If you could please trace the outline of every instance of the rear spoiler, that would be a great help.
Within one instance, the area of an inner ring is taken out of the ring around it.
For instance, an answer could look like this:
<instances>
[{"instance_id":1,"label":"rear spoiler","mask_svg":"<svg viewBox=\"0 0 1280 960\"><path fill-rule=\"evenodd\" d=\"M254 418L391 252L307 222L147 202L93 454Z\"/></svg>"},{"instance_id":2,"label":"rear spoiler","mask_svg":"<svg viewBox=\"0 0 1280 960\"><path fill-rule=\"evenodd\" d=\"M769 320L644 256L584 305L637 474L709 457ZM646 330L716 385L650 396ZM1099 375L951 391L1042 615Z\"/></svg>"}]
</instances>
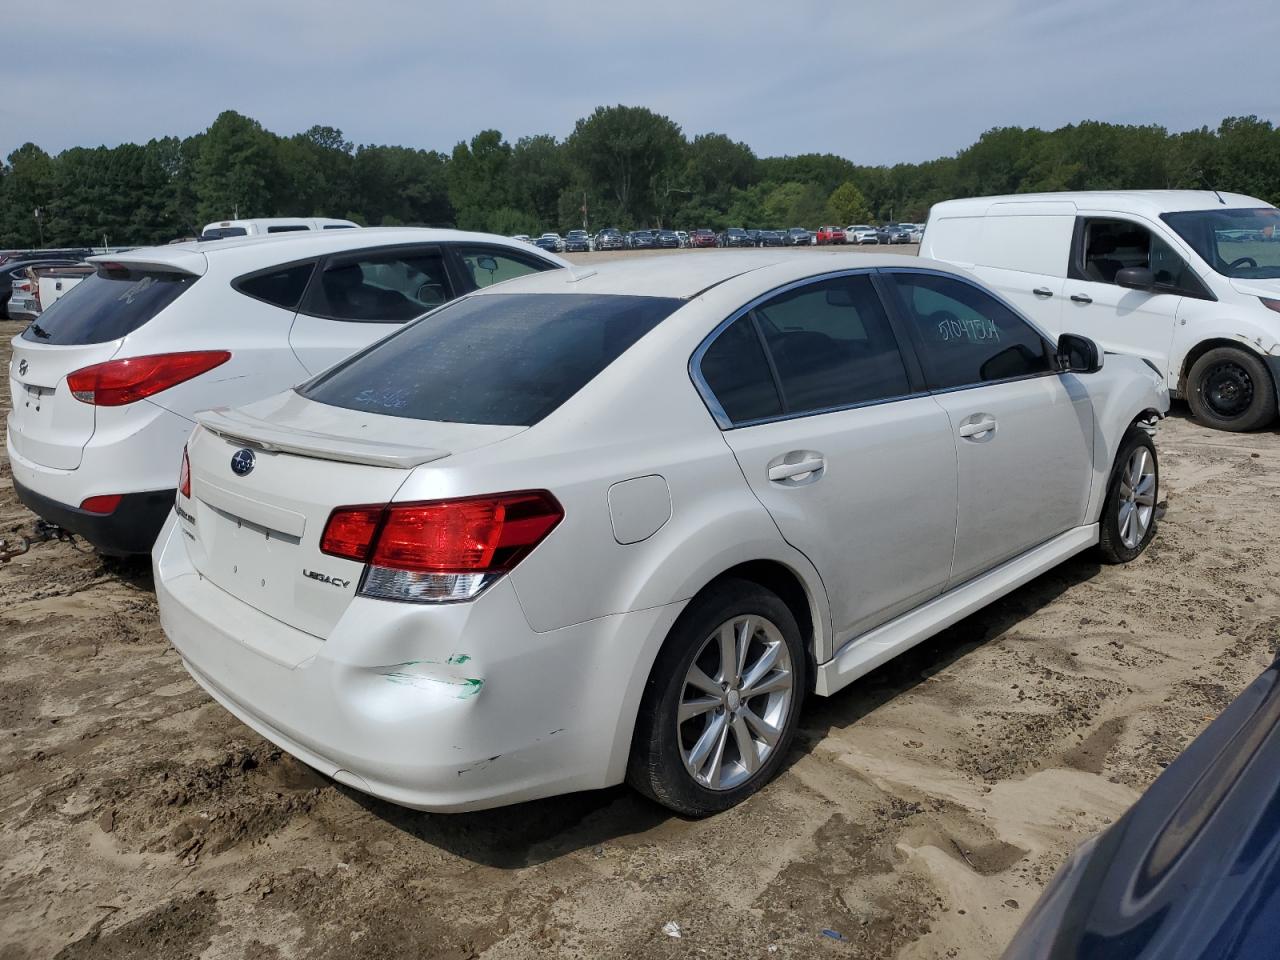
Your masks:
<instances>
[{"instance_id":1,"label":"rear spoiler","mask_svg":"<svg viewBox=\"0 0 1280 960\"><path fill-rule=\"evenodd\" d=\"M291 453L321 459L385 467L407 469L448 457L451 451L418 446L394 444L281 427L238 410L217 408L197 413L195 418L200 425L228 441L273 452Z\"/></svg>"},{"instance_id":2,"label":"rear spoiler","mask_svg":"<svg viewBox=\"0 0 1280 960\"><path fill-rule=\"evenodd\" d=\"M87 261L97 267L110 264L118 264L131 270L142 270L166 273L181 273L196 276L202 276L207 272L208 262L205 254L194 251L180 251L170 248L144 248L122 252L97 255L87 258Z\"/></svg>"}]
</instances>

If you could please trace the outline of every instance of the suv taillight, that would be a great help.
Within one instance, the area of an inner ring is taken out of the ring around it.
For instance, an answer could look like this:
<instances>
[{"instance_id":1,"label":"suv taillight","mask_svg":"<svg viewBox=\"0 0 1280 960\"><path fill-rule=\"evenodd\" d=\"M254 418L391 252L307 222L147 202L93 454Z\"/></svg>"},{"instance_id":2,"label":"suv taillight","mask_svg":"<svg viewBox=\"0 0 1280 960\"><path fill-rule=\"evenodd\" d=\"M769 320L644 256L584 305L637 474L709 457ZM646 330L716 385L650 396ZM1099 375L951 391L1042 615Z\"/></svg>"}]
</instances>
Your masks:
<instances>
[{"instance_id":1,"label":"suv taillight","mask_svg":"<svg viewBox=\"0 0 1280 960\"><path fill-rule=\"evenodd\" d=\"M226 362L232 355L226 351L194 351L188 352L161 354L108 361L80 369L68 375L67 382L73 397L79 401L98 406L119 406L146 398L206 372Z\"/></svg>"},{"instance_id":2,"label":"suv taillight","mask_svg":"<svg viewBox=\"0 0 1280 960\"><path fill-rule=\"evenodd\" d=\"M547 491L525 491L455 499L379 506L338 507L330 514L321 539L322 553L369 564L361 590L363 595L389 599L433 602L472 599L531 552L565 516L561 505Z\"/></svg>"}]
</instances>

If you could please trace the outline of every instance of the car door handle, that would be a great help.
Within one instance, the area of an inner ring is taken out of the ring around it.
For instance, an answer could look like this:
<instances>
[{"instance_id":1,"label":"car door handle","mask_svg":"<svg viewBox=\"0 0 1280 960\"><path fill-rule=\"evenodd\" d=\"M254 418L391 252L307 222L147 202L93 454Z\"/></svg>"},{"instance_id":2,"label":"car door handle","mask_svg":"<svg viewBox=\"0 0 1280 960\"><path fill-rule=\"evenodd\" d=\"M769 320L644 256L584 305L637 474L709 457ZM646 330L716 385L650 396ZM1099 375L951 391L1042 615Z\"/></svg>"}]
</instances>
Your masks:
<instances>
[{"instance_id":1,"label":"car door handle","mask_svg":"<svg viewBox=\"0 0 1280 960\"><path fill-rule=\"evenodd\" d=\"M1032 290L1035 296L1042 298L1049 298L1054 295L1051 289L1043 287L1039 287Z\"/></svg>"},{"instance_id":2,"label":"car door handle","mask_svg":"<svg viewBox=\"0 0 1280 960\"><path fill-rule=\"evenodd\" d=\"M1083 304L1090 304L1093 302L1091 297L1086 294L1072 294L1069 299L1073 302Z\"/></svg>"},{"instance_id":3,"label":"car door handle","mask_svg":"<svg viewBox=\"0 0 1280 960\"><path fill-rule=\"evenodd\" d=\"M993 435L997 425L996 419L990 415L976 414L961 423L958 432L961 437L976 440L987 439L989 435Z\"/></svg>"},{"instance_id":4,"label":"car door handle","mask_svg":"<svg viewBox=\"0 0 1280 960\"><path fill-rule=\"evenodd\" d=\"M789 454L778 460L770 463L768 467L768 477L771 482L782 482L818 479L825 467L825 459L820 455L805 455L803 459L799 459L794 462L787 462L785 457L795 455Z\"/></svg>"}]
</instances>

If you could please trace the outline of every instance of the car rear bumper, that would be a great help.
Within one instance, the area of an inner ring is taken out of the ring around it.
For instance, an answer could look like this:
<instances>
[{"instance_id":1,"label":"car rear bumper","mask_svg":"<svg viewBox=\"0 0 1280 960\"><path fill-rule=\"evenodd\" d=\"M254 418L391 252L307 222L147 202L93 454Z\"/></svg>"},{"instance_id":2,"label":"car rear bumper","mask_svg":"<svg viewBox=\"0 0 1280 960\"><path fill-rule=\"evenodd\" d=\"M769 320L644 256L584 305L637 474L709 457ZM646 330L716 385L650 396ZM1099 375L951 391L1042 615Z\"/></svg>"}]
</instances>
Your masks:
<instances>
[{"instance_id":1,"label":"car rear bumper","mask_svg":"<svg viewBox=\"0 0 1280 960\"><path fill-rule=\"evenodd\" d=\"M636 709L649 667L639 669L634 657L655 631L665 631L683 604L612 616L543 633L530 629L509 579L500 581L473 602L427 605L355 597L325 640L269 617L201 577L190 562L181 526L171 517L152 553L161 624L195 680L228 710L260 734L323 773L364 792L412 808L444 812L478 809L617 783L623 779Z\"/></svg>"},{"instance_id":2,"label":"car rear bumper","mask_svg":"<svg viewBox=\"0 0 1280 960\"><path fill-rule=\"evenodd\" d=\"M13 484L18 499L37 516L81 537L103 554L115 556L143 555L150 551L174 501L174 489L123 495L119 505L109 514L92 513L42 495L26 486L14 476Z\"/></svg>"}]
</instances>

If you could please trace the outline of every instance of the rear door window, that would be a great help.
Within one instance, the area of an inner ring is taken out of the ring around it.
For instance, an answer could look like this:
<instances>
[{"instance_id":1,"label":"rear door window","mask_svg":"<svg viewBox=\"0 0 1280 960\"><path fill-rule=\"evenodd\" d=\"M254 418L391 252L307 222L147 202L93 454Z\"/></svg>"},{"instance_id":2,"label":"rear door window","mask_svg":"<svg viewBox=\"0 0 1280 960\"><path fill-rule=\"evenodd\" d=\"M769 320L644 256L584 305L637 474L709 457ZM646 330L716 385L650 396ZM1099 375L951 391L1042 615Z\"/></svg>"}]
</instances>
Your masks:
<instances>
[{"instance_id":1,"label":"rear door window","mask_svg":"<svg viewBox=\"0 0 1280 960\"><path fill-rule=\"evenodd\" d=\"M517 277L554 268L558 266L536 257L499 247L469 246L458 246L453 248L465 278L476 288L482 288Z\"/></svg>"},{"instance_id":2,"label":"rear door window","mask_svg":"<svg viewBox=\"0 0 1280 960\"><path fill-rule=\"evenodd\" d=\"M751 317L744 315L723 330L705 351L699 365L701 377L728 420L734 424L779 417L783 412L781 399L760 340Z\"/></svg>"},{"instance_id":3,"label":"rear door window","mask_svg":"<svg viewBox=\"0 0 1280 960\"><path fill-rule=\"evenodd\" d=\"M896 272L891 275L903 299L909 324L915 337L930 387L941 390L1049 373L1054 370L1054 346L1020 316L978 287L956 278L924 273Z\"/></svg>"},{"instance_id":4,"label":"rear door window","mask_svg":"<svg viewBox=\"0 0 1280 960\"><path fill-rule=\"evenodd\" d=\"M898 344L880 300L868 275L829 278L788 291L758 306L753 311L774 362L787 414L800 414L905 396L912 391Z\"/></svg>"},{"instance_id":5,"label":"rear door window","mask_svg":"<svg viewBox=\"0 0 1280 960\"><path fill-rule=\"evenodd\" d=\"M127 269L109 270L99 268L98 272L87 277L46 309L23 333L24 340L59 345L104 343L126 336L143 326L182 295L199 278L190 274Z\"/></svg>"},{"instance_id":6,"label":"rear door window","mask_svg":"<svg viewBox=\"0 0 1280 960\"><path fill-rule=\"evenodd\" d=\"M401 323L421 315L451 300L455 295L447 273L443 256L438 249L411 248L367 251L329 258L308 291L301 310L305 313L328 319L360 322Z\"/></svg>"},{"instance_id":7,"label":"rear door window","mask_svg":"<svg viewBox=\"0 0 1280 960\"><path fill-rule=\"evenodd\" d=\"M497 425L533 425L555 410L682 304L680 299L630 296L573 294L491 294L464 298L426 316L298 388L300 393L313 401L358 411L420 420Z\"/></svg>"}]
</instances>

